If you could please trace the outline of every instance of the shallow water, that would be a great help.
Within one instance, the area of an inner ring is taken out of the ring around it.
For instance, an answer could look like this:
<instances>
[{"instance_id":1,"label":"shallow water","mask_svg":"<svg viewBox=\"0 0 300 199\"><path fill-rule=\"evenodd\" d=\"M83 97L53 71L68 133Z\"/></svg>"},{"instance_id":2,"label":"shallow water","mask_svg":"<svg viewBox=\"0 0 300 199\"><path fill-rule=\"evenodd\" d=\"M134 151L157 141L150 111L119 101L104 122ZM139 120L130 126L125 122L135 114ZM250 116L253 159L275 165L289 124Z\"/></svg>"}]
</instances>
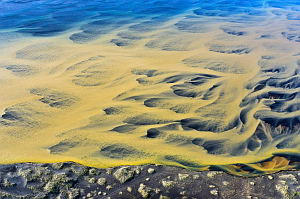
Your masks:
<instances>
[{"instance_id":1,"label":"shallow water","mask_svg":"<svg viewBox=\"0 0 300 199\"><path fill-rule=\"evenodd\" d=\"M0 126L0 163L73 161L96 167L110 167L120 165L133 165L153 163L180 166L194 170L202 170L211 168L224 170L237 175L251 176L299 167L300 143L299 129L300 113L300 1L192 1L81 1L0 1L0 107L1 111Z\"/></svg>"}]
</instances>

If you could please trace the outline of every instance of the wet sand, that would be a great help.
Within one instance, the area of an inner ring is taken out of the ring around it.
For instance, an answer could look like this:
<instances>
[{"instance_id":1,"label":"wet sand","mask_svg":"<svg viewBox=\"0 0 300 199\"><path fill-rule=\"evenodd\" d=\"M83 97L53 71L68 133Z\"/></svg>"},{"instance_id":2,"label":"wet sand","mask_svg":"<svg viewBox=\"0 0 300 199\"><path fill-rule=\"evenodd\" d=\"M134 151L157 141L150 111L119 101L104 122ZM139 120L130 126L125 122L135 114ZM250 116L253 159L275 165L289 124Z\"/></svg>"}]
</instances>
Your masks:
<instances>
[{"instance_id":1,"label":"wet sand","mask_svg":"<svg viewBox=\"0 0 300 199\"><path fill-rule=\"evenodd\" d=\"M220 11L204 11L204 9L193 9L166 19L158 17L135 19L130 17L97 19L85 21L59 35L50 37L35 37L19 32L2 32L0 55L0 107L1 111L0 126L0 164L28 162L51 163L65 161L72 161L93 167L104 168L126 165L160 164L182 167L197 171L215 168L237 175L248 176L256 176L300 167L299 162L299 75L300 69L299 52L299 26L297 26L297 11L287 9L266 7L261 9L264 14L250 16L244 13L229 15Z\"/></svg>"}]
</instances>

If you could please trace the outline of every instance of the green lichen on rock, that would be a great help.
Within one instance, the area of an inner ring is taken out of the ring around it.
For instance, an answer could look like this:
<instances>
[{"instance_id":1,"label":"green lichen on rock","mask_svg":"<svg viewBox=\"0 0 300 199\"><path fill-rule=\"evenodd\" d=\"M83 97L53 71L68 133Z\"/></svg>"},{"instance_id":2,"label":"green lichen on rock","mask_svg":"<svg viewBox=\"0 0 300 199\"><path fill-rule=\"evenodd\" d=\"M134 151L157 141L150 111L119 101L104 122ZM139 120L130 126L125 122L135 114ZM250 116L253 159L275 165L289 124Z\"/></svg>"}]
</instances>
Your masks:
<instances>
[{"instance_id":1,"label":"green lichen on rock","mask_svg":"<svg viewBox=\"0 0 300 199\"><path fill-rule=\"evenodd\" d=\"M207 177L211 178L215 178L218 174L223 174L223 172L217 171L212 171L207 173Z\"/></svg>"},{"instance_id":2,"label":"green lichen on rock","mask_svg":"<svg viewBox=\"0 0 300 199\"><path fill-rule=\"evenodd\" d=\"M289 197L289 199L294 199L298 198L299 195L300 197L300 191L293 190Z\"/></svg>"},{"instance_id":3,"label":"green lichen on rock","mask_svg":"<svg viewBox=\"0 0 300 199\"><path fill-rule=\"evenodd\" d=\"M149 174L151 174L155 173L155 169L151 168L149 168L148 171Z\"/></svg>"},{"instance_id":4,"label":"green lichen on rock","mask_svg":"<svg viewBox=\"0 0 300 199\"><path fill-rule=\"evenodd\" d=\"M34 178L37 179L38 179L42 182L47 182L51 179L52 173L51 169L50 171L48 167L37 167L36 169L36 173L34 174Z\"/></svg>"},{"instance_id":5,"label":"green lichen on rock","mask_svg":"<svg viewBox=\"0 0 300 199\"><path fill-rule=\"evenodd\" d=\"M89 175L99 175L100 173L100 171L94 168L90 168L92 169L89 169Z\"/></svg>"},{"instance_id":6,"label":"green lichen on rock","mask_svg":"<svg viewBox=\"0 0 300 199\"><path fill-rule=\"evenodd\" d=\"M170 198L166 196L160 195L159 199L170 199Z\"/></svg>"},{"instance_id":7,"label":"green lichen on rock","mask_svg":"<svg viewBox=\"0 0 300 199\"><path fill-rule=\"evenodd\" d=\"M268 177L268 179L272 180L273 178L274 177L270 175L266 176Z\"/></svg>"},{"instance_id":8,"label":"green lichen on rock","mask_svg":"<svg viewBox=\"0 0 300 199\"><path fill-rule=\"evenodd\" d=\"M106 184L107 181L106 178L99 178L97 182L98 184L102 186Z\"/></svg>"},{"instance_id":9,"label":"green lichen on rock","mask_svg":"<svg viewBox=\"0 0 300 199\"><path fill-rule=\"evenodd\" d=\"M47 193L40 192L33 198L36 199L42 199L47 198Z\"/></svg>"},{"instance_id":10,"label":"green lichen on rock","mask_svg":"<svg viewBox=\"0 0 300 199\"><path fill-rule=\"evenodd\" d=\"M249 182L250 185L254 186L255 184L255 182L251 182L253 181Z\"/></svg>"},{"instance_id":11,"label":"green lichen on rock","mask_svg":"<svg viewBox=\"0 0 300 199\"><path fill-rule=\"evenodd\" d=\"M90 178L87 180L89 181L87 182L92 184L97 182L96 178Z\"/></svg>"},{"instance_id":12,"label":"green lichen on rock","mask_svg":"<svg viewBox=\"0 0 300 199\"><path fill-rule=\"evenodd\" d=\"M143 198L148 198L149 196L149 192L150 194L151 189L142 183L141 183L139 188L138 189L139 194L140 193Z\"/></svg>"},{"instance_id":13,"label":"green lichen on rock","mask_svg":"<svg viewBox=\"0 0 300 199\"><path fill-rule=\"evenodd\" d=\"M134 171L132 171L128 168L130 167L122 167L118 169L114 174L115 177L120 183L124 183L133 178L134 174Z\"/></svg>"},{"instance_id":14,"label":"green lichen on rock","mask_svg":"<svg viewBox=\"0 0 300 199\"><path fill-rule=\"evenodd\" d=\"M178 174L179 180L184 180L188 178L190 176L187 174L179 174L181 173Z\"/></svg>"},{"instance_id":15,"label":"green lichen on rock","mask_svg":"<svg viewBox=\"0 0 300 199\"><path fill-rule=\"evenodd\" d=\"M288 185L285 185L281 183L280 183L275 186L276 190L282 194L284 198L284 199L288 199L289 198L288 189Z\"/></svg>"},{"instance_id":16,"label":"green lichen on rock","mask_svg":"<svg viewBox=\"0 0 300 199\"><path fill-rule=\"evenodd\" d=\"M281 179L283 179L292 181L293 184L297 184L298 183L297 179L294 175L290 174L285 174L287 175L282 175L278 177Z\"/></svg>"},{"instance_id":17,"label":"green lichen on rock","mask_svg":"<svg viewBox=\"0 0 300 199\"><path fill-rule=\"evenodd\" d=\"M37 193L41 192L42 189L43 191L45 183L43 183L39 185L27 185L27 188L31 190L35 193Z\"/></svg>"},{"instance_id":18,"label":"green lichen on rock","mask_svg":"<svg viewBox=\"0 0 300 199\"><path fill-rule=\"evenodd\" d=\"M193 179L199 179L201 177L197 174L195 174L194 176L193 174Z\"/></svg>"},{"instance_id":19,"label":"green lichen on rock","mask_svg":"<svg viewBox=\"0 0 300 199\"><path fill-rule=\"evenodd\" d=\"M166 188L173 187L175 183L174 181L170 181L162 180L162 185Z\"/></svg>"},{"instance_id":20,"label":"green lichen on rock","mask_svg":"<svg viewBox=\"0 0 300 199\"><path fill-rule=\"evenodd\" d=\"M40 180L38 181L45 182L46 182L50 180L51 179L52 171L47 167L43 167L39 166L41 167L34 167L34 169L28 168L21 168L19 171L19 175L23 176L28 182L35 181Z\"/></svg>"},{"instance_id":21,"label":"green lichen on rock","mask_svg":"<svg viewBox=\"0 0 300 199\"><path fill-rule=\"evenodd\" d=\"M67 193L68 193L68 195L69 199L74 199L80 196L80 192L79 189L74 188L70 188L72 189L69 189Z\"/></svg>"},{"instance_id":22,"label":"green lichen on rock","mask_svg":"<svg viewBox=\"0 0 300 199\"><path fill-rule=\"evenodd\" d=\"M22 168L19 170L19 174L22 176L29 182L33 180L32 176L33 170L34 169L26 168L28 169L24 168Z\"/></svg>"},{"instance_id":23,"label":"green lichen on rock","mask_svg":"<svg viewBox=\"0 0 300 199\"><path fill-rule=\"evenodd\" d=\"M279 180L278 182L279 183L275 185L276 190L279 192L280 192L284 199L294 199L298 198L299 195L300 197L300 186L297 186L296 188L293 186L289 187L288 184L288 182L283 180ZM285 175L279 176L280 179L283 179L290 180L293 185L297 184L298 182L295 176L291 174L289 174Z\"/></svg>"},{"instance_id":24,"label":"green lichen on rock","mask_svg":"<svg viewBox=\"0 0 300 199\"><path fill-rule=\"evenodd\" d=\"M131 193L132 192L132 188L131 187L127 187L127 191Z\"/></svg>"},{"instance_id":25,"label":"green lichen on rock","mask_svg":"<svg viewBox=\"0 0 300 199\"><path fill-rule=\"evenodd\" d=\"M56 199L68 199L69 198L67 193L65 192L63 192L59 194Z\"/></svg>"},{"instance_id":26,"label":"green lichen on rock","mask_svg":"<svg viewBox=\"0 0 300 199\"><path fill-rule=\"evenodd\" d=\"M57 192L60 188L65 187L67 188L72 185L68 184L68 182L72 179L69 179L65 173L61 173L59 174L55 174L53 175L51 180L49 182L48 181L44 187L44 191L49 192Z\"/></svg>"},{"instance_id":27,"label":"green lichen on rock","mask_svg":"<svg viewBox=\"0 0 300 199\"><path fill-rule=\"evenodd\" d=\"M112 185L110 185L106 186L107 191L108 190L111 190L113 188Z\"/></svg>"},{"instance_id":28,"label":"green lichen on rock","mask_svg":"<svg viewBox=\"0 0 300 199\"><path fill-rule=\"evenodd\" d=\"M132 170L134 171L136 175L139 175L141 172L141 168L140 167L136 167Z\"/></svg>"},{"instance_id":29,"label":"green lichen on rock","mask_svg":"<svg viewBox=\"0 0 300 199\"><path fill-rule=\"evenodd\" d=\"M16 186L16 183L14 183L10 182L8 178L5 178L3 184L4 187L12 187Z\"/></svg>"},{"instance_id":30,"label":"green lichen on rock","mask_svg":"<svg viewBox=\"0 0 300 199\"><path fill-rule=\"evenodd\" d=\"M218 195L218 190L214 189L209 192L213 195Z\"/></svg>"},{"instance_id":31,"label":"green lichen on rock","mask_svg":"<svg viewBox=\"0 0 300 199\"><path fill-rule=\"evenodd\" d=\"M88 173L89 169L89 168L85 166L79 165L75 164L77 165L72 165L70 168L70 170L76 174L76 175L81 176L82 176Z\"/></svg>"},{"instance_id":32,"label":"green lichen on rock","mask_svg":"<svg viewBox=\"0 0 300 199\"><path fill-rule=\"evenodd\" d=\"M186 193L186 191L182 191L181 190L180 195L185 195Z\"/></svg>"},{"instance_id":33,"label":"green lichen on rock","mask_svg":"<svg viewBox=\"0 0 300 199\"><path fill-rule=\"evenodd\" d=\"M224 181L221 183L225 186L229 185L229 182L228 181Z\"/></svg>"},{"instance_id":34,"label":"green lichen on rock","mask_svg":"<svg viewBox=\"0 0 300 199\"><path fill-rule=\"evenodd\" d=\"M54 163L51 165L53 169L57 169L56 170L62 169L65 163L63 162L59 162L61 163Z\"/></svg>"},{"instance_id":35,"label":"green lichen on rock","mask_svg":"<svg viewBox=\"0 0 300 199\"><path fill-rule=\"evenodd\" d=\"M112 168L107 168L106 171L106 173L110 175L111 174L112 174L114 169Z\"/></svg>"},{"instance_id":36,"label":"green lichen on rock","mask_svg":"<svg viewBox=\"0 0 300 199\"><path fill-rule=\"evenodd\" d=\"M155 188L154 191L157 195L158 194L162 191L158 188Z\"/></svg>"}]
</instances>

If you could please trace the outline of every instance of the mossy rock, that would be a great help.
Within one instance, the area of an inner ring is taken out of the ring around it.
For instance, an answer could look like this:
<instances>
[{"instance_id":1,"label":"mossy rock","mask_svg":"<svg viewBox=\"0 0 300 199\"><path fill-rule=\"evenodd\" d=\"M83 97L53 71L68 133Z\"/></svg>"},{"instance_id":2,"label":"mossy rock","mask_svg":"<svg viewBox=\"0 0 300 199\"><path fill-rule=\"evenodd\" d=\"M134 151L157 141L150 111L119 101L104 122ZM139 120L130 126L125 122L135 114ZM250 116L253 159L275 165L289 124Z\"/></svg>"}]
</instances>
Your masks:
<instances>
[{"instance_id":1,"label":"mossy rock","mask_svg":"<svg viewBox=\"0 0 300 199\"><path fill-rule=\"evenodd\" d=\"M121 167L123 168L119 168L114 174L115 178L121 183L124 183L133 178L134 174L134 171L131 171L129 167Z\"/></svg>"},{"instance_id":2,"label":"mossy rock","mask_svg":"<svg viewBox=\"0 0 300 199\"><path fill-rule=\"evenodd\" d=\"M98 184L102 186L106 184L107 181L106 178L99 178L97 182Z\"/></svg>"}]
</instances>

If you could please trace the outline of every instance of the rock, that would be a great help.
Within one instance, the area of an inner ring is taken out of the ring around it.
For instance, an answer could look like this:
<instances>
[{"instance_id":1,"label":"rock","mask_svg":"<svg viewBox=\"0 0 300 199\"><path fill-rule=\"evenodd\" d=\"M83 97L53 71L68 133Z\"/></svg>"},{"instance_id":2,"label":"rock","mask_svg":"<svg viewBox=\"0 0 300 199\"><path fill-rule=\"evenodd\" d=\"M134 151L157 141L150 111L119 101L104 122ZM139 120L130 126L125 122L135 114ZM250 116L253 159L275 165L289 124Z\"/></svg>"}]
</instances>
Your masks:
<instances>
[{"instance_id":1,"label":"rock","mask_svg":"<svg viewBox=\"0 0 300 199\"><path fill-rule=\"evenodd\" d=\"M218 190L214 189L215 190L211 190L210 193L213 195L218 195Z\"/></svg>"},{"instance_id":2,"label":"rock","mask_svg":"<svg viewBox=\"0 0 300 199\"><path fill-rule=\"evenodd\" d=\"M140 193L143 198L147 198L148 197L151 190L151 189L147 187L147 186L142 183L142 185L141 183L139 188L138 189L139 194Z\"/></svg>"},{"instance_id":3,"label":"rock","mask_svg":"<svg viewBox=\"0 0 300 199\"><path fill-rule=\"evenodd\" d=\"M71 168L70 166L71 171L73 171L76 175L81 176L86 175L84 174L88 173L89 168L85 166L77 164L72 164Z\"/></svg>"},{"instance_id":4,"label":"rock","mask_svg":"<svg viewBox=\"0 0 300 199\"><path fill-rule=\"evenodd\" d=\"M197 179L201 177L198 175L193 175L193 179Z\"/></svg>"},{"instance_id":5,"label":"rock","mask_svg":"<svg viewBox=\"0 0 300 199\"><path fill-rule=\"evenodd\" d=\"M109 184L106 188L107 190L111 190L113 187L110 185Z\"/></svg>"},{"instance_id":6,"label":"rock","mask_svg":"<svg viewBox=\"0 0 300 199\"><path fill-rule=\"evenodd\" d=\"M283 180L279 180L278 182L283 185L286 185L287 183L287 182Z\"/></svg>"},{"instance_id":7,"label":"rock","mask_svg":"<svg viewBox=\"0 0 300 199\"><path fill-rule=\"evenodd\" d=\"M129 197L142 198L146 197L151 198L159 198L160 195L172 198L200 198L203 196L207 198L233 198L234 191L231 189L241 189L236 194L237 198L251 198L251 199L268 197L273 198L295 199L299 197L300 191L298 171L284 171L256 178L243 178L230 175L221 172L204 171L202 172L193 172L175 167L162 166L158 169L152 166L157 174L152 176L150 181L145 181L146 185L144 184L140 185L141 181L150 179L147 171L149 167L145 166L147 172L141 172L139 178L132 182L132 189L129 185L118 183L114 175L107 175L105 169L101 169L81 166L75 163L66 162L64 166L59 170L52 169L52 164L18 164L15 169L5 166L0 167L0 198L14 198L18 199L25 198L41 199L46 198L59 199L96 198L107 198L108 192L111 198L125 198ZM125 170L133 172L133 176L137 175L136 170L138 166L126 166ZM24 195L16 196L14 192L13 194L5 190L11 190ZM101 177L96 176L94 171L101 171ZM91 183L99 183L106 186L101 187ZM79 174L87 168L86 173L82 176ZM24 186L23 180L31 180ZM188 180L183 180L186 176L183 174L188 174ZM116 167L114 171L115 174L120 167ZM136 182L140 183L136 189ZM216 177L219 172L223 174ZM106 189L107 193L102 192ZM115 191L111 191L112 187ZM273 180L270 180L270 175ZM270 192L270 189L275 191ZM253 196L254 192L257 195Z\"/></svg>"},{"instance_id":8,"label":"rock","mask_svg":"<svg viewBox=\"0 0 300 199\"><path fill-rule=\"evenodd\" d=\"M129 170L129 167L121 167L123 168L119 168L114 174L114 175L116 178L120 183L124 183L133 178L134 174L134 171Z\"/></svg>"},{"instance_id":9,"label":"rock","mask_svg":"<svg viewBox=\"0 0 300 199\"><path fill-rule=\"evenodd\" d=\"M113 168L107 168L106 171L107 174L112 174L113 172Z\"/></svg>"},{"instance_id":10,"label":"rock","mask_svg":"<svg viewBox=\"0 0 300 199\"><path fill-rule=\"evenodd\" d=\"M57 192L59 190L60 186L61 185L62 185L66 186L66 182L70 181L70 179L66 176L68 175L64 173L60 173L58 174L54 174L52 177L51 181L50 181L44 186L44 190L47 192Z\"/></svg>"},{"instance_id":11,"label":"rock","mask_svg":"<svg viewBox=\"0 0 300 199\"><path fill-rule=\"evenodd\" d=\"M11 187L16 186L16 183L9 182L8 178L5 178L3 183L4 187Z\"/></svg>"},{"instance_id":12,"label":"rock","mask_svg":"<svg viewBox=\"0 0 300 199\"><path fill-rule=\"evenodd\" d=\"M26 169L22 168L19 170L19 174L24 177L27 181L32 181L33 180L32 176L33 170L31 169Z\"/></svg>"},{"instance_id":13,"label":"rock","mask_svg":"<svg viewBox=\"0 0 300 199\"><path fill-rule=\"evenodd\" d=\"M68 195L65 193L61 193L55 198L58 199L68 199Z\"/></svg>"},{"instance_id":14,"label":"rock","mask_svg":"<svg viewBox=\"0 0 300 199\"><path fill-rule=\"evenodd\" d=\"M68 192L68 198L70 199L74 199L78 197L79 195L80 197L80 193L79 189L74 188L70 188L72 189L68 190L67 194Z\"/></svg>"},{"instance_id":15,"label":"rock","mask_svg":"<svg viewBox=\"0 0 300 199\"><path fill-rule=\"evenodd\" d=\"M80 189L80 195L85 195L85 190L84 189Z\"/></svg>"},{"instance_id":16,"label":"rock","mask_svg":"<svg viewBox=\"0 0 300 199\"><path fill-rule=\"evenodd\" d=\"M89 177L88 182L92 184L95 183L96 183L97 179L96 181L96 178L90 178Z\"/></svg>"},{"instance_id":17,"label":"rock","mask_svg":"<svg viewBox=\"0 0 300 199\"><path fill-rule=\"evenodd\" d=\"M166 196L160 195L159 199L170 199L170 198Z\"/></svg>"},{"instance_id":18,"label":"rock","mask_svg":"<svg viewBox=\"0 0 300 199\"><path fill-rule=\"evenodd\" d=\"M106 178L99 178L97 182L98 184L102 186L106 184L107 181Z\"/></svg>"},{"instance_id":19,"label":"rock","mask_svg":"<svg viewBox=\"0 0 300 199\"><path fill-rule=\"evenodd\" d=\"M62 168L63 168L64 164L64 162L59 162L61 163L54 163L52 164L52 168L58 170Z\"/></svg>"},{"instance_id":20,"label":"rock","mask_svg":"<svg viewBox=\"0 0 300 199\"><path fill-rule=\"evenodd\" d=\"M169 187L173 187L175 182L173 181L168 181L162 180L162 183L165 188Z\"/></svg>"},{"instance_id":21,"label":"rock","mask_svg":"<svg viewBox=\"0 0 300 199\"><path fill-rule=\"evenodd\" d=\"M207 173L207 177L214 178L219 174L222 174L223 172L216 171L212 171Z\"/></svg>"},{"instance_id":22,"label":"rock","mask_svg":"<svg viewBox=\"0 0 300 199\"><path fill-rule=\"evenodd\" d=\"M284 179L292 181L294 184L297 184L298 182L295 176L291 174L285 174L287 175L283 175L279 176L280 179Z\"/></svg>"},{"instance_id":23,"label":"rock","mask_svg":"<svg viewBox=\"0 0 300 199\"><path fill-rule=\"evenodd\" d=\"M89 170L89 175L99 175L100 173L100 171L96 170L98 169L93 168Z\"/></svg>"},{"instance_id":24,"label":"rock","mask_svg":"<svg viewBox=\"0 0 300 199\"><path fill-rule=\"evenodd\" d=\"M288 186L286 185L284 185L280 183L281 184L277 184L275 187L277 191L281 193L284 198L288 198Z\"/></svg>"},{"instance_id":25,"label":"rock","mask_svg":"<svg viewBox=\"0 0 300 199\"><path fill-rule=\"evenodd\" d=\"M179 174L181 173L178 174L179 180L184 180L188 178L190 176L187 174Z\"/></svg>"},{"instance_id":26,"label":"rock","mask_svg":"<svg viewBox=\"0 0 300 199\"><path fill-rule=\"evenodd\" d=\"M155 173L155 169L151 168L149 168L148 171L149 174L151 174Z\"/></svg>"},{"instance_id":27,"label":"rock","mask_svg":"<svg viewBox=\"0 0 300 199\"><path fill-rule=\"evenodd\" d=\"M225 186L227 186L229 183L230 182L224 181L221 183Z\"/></svg>"},{"instance_id":28,"label":"rock","mask_svg":"<svg viewBox=\"0 0 300 199\"><path fill-rule=\"evenodd\" d=\"M158 194L162 191L158 188L155 188L154 191L157 195Z\"/></svg>"},{"instance_id":29,"label":"rock","mask_svg":"<svg viewBox=\"0 0 300 199\"><path fill-rule=\"evenodd\" d=\"M134 171L136 175L139 175L141 172L141 168L137 167L133 169L135 170Z\"/></svg>"}]
</instances>

